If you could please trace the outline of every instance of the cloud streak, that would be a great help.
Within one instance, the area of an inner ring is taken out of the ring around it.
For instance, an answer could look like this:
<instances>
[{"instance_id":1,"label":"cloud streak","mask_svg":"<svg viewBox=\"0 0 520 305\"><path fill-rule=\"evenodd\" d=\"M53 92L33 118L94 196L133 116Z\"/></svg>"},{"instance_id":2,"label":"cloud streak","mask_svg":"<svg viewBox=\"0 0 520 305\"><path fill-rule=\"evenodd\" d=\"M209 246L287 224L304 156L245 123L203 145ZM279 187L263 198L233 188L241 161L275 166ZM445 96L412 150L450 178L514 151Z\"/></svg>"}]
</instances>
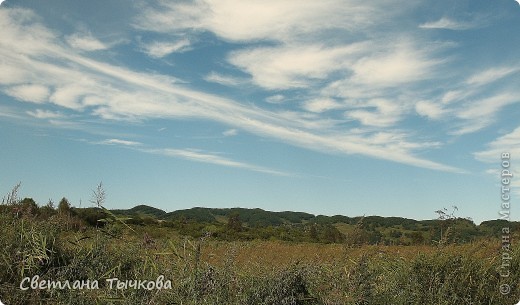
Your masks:
<instances>
[{"instance_id":1,"label":"cloud streak","mask_svg":"<svg viewBox=\"0 0 520 305\"><path fill-rule=\"evenodd\" d=\"M503 153L509 153L515 163L519 160L518 156L520 156L520 126L512 131L499 137L486 145L486 149L481 151L476 152L473 154L476 159L483 162L498 164ZM518 196L520 196L520 179L516 178L511 179L511 186L514 193ZM487 171L488 174L492 174L497 180L500 179L500 171L496 169L492 169ZM514 177L520 176L520 171L514 168L512 170Z\"/></svg>"},{"instance_id":2,"label":"cloud streak","mask_svg":"<svg viewBox=\"0 0 520 305\"><path fill-rule=\"evenodd\" d=\"M425 29L435 29L454 30L458 31L462 30L466 30L474 28L478 26L478 24L473 22L458 21L446 17L442 17L442 18L436 21L428 22L419 25L420 28Z\"/></svg>"},{"instance_id":3,"label":"cloud streak","mask_svg":"<svg viewBox=\"0 0 520 305\"><path fill-rule=\"evenodd\" d=\"M104 50L108 49L108 46L96 38L90 33L83 34L77 33L66 37L66 40L69 45L74 48L83 51L95 51Z\"/></svg>"},{"instance_id":4,"label":"cloud streak","mask_svg":"<svg viewBox=\"0 0 520 305\"><path fill-rule=\"evenodd\" d=\"M247 170L267 174L278 176L293 176L293 174L286 173L281 171L232 160L216 154L213 154L194 149L182 149L165 148L161 149L141 149L141 151L148 153L161 155L169 157L179 158L191 161L211 164L228 167Z\"/></svg>"},{"instance_id":5,"label":"cloud streak","mask_svg":"<svg viewBox=\"0 0 520 305\"><path fill-rule=\"evenodd\" d=\"M351 128L337 128L336 122L355 120L369 127L392 127L412 106L399 100L387 100L377 97L360 101L346 100L339 94L325 94L319 97L343 99L334 109L345 110L345 117L333 119L309 114L305 111L273 111L251 106L236 100L195 90L173 77L150 72L139 72L93 59L85 54L61 43L59 36L33 20L37 19L33 12L22 10L0 10L2 29L0 54L4 59L0 71L11 71L10 75L0 72L0 84L4 92L24 101L53 104L75 112L113 120L142 120L160 118L189 118L213 121L260 136L275 139L281 142L320 152L345 155L356 154L441 171L462 172L460 169L416 156L416 152L430 147L429 143L414 142L411 135L381 138L376 142L370 136L377 134L371 130L360 136ZM304 4L310 17L301 12L289 18L276 35L271 29L263 28L248 34L244 29L211 23L193 26L214 31L218 35L234 40L260 39L269 35L286 42L278 47L264 47L241 50L229 54L229 61L252 75L253 82L266 89L302 88L310 85L312 81L327 81L332 74L339 73L343 82L350 82L346 88L376 86L376 96L394 85L407 85L417 79L427 78L434 63L430 56L412 45L400 43L386 55L371 53L367 56L363 53L372 42L349 43L331 47L324 47L314 43L289 44L287 33L293 30L296 23L309 17L316 22L331 14L336 27L369 26L362 17L353 18L353 24L345 25L338 19L339 15L327 5L327 11L313 11ZM153 153L181 157L191 160L267 172L274 171L194 151L174 150L147 150ZM296 2L283 2L282 11L295 8ZM224 2L211 2L212 5L224 5L223 10L234 10ZM243 23L251 22L247 29L262 21L243 19ZM182 19L180 23L168 24L174 28L192 21ZM306 110L322 110L333 105L323 105ZM372 13L361 4L356 10ZM324 87L319 87L310 93L319 93ZM309 33L313 31L309 28L297 30ZM165 14L159 21L167 23ZM190 11L191 7L175 7ZM145 28L145 23L141 20L140 27ZM152 24L148 24L148 30L154 29ZM22 25L17 20L26 20ZM309 62L314 64L305 66Z\"/></svg>"},{"instance_id":6,"label":"cloud streak","mask_svg":"<svg viewBox=\"0 0 520 305\"><path fill-rule=\"evenodd\" d=\"M40 119L56 119L63 118L64 116L62 113L49 111L47 110L37 109L34 111L29 111L26 113L33 117Z\"/></svg>"},{"instance_id":7,"label":"cloud streak","mask_svg":"<svg viewBox=\"0 0 520 305\"><path fill-rule=\"evenodd\" d=\"M499 159L502 153L507 152L511 154L516 160L520 154L520 127L518 127L511 132L501 136L486 145L487 148L485 150L474 153L475 158L480 161L488 163L496 163Z\"/></svg>"},{"instance_id":8,"label":"cloud streak","mask_svg":"<svg viewBox=\"0 0 520 305\"><path fill-rule=\"evenodd\" d=\"M162 58L167 56L173 53L179 52L183 52L189 50L191 43L188 39L183 39L178 41L172 42L154 42L143 45L144 52L150 56L154 58Z\"/></svg>"},{"instance_id":9,"label":"cloud streak","mask_svg":"<svg viewBox=\"0 0 520 305\"><path fill-rule=\"evenodd\" d=\"M100 142L98 142L98 144L109 145L117 145L128 146L133 147L142 146L143 144L139 142L126 140L118 139L107 139Z\"/></svg>"}]
</instances>

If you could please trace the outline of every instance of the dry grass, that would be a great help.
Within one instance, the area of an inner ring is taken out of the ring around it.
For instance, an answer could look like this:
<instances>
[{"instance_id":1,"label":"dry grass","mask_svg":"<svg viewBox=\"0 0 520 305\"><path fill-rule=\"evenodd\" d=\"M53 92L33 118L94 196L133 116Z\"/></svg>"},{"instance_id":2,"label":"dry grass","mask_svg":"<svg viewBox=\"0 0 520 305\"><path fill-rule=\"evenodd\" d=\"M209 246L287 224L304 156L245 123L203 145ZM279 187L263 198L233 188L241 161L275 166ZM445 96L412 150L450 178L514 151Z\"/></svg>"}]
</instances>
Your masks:
<instances>
[{"instance_id":1,"label":"dry grass","mask_svg":"<svg viewBox=\"0 0 520 305\"><path fill-rule=\"evenodd\" d=\"M209 264L216 266L222 266L229 255L233 255L235 263L238 267L261 266L265 268L271 268L279 266L285 266L297 263L314 264L342 264L358 260L363 256L378 258L392 257L410 260L421 254L431 254L439 251L439 247L434 245L403 246L366 245L359 247L347 247L341 244L303 243L295 243L279 241L224 242L220 241L209 241L203 243L202 259ZM446 245L443 251L465 255L471 255L477 258L485 259L494 256L500 249L500 245L497 240L492 241L480 241L459 245Z\"/></svg>"},{"instance_id":2,"label":"dry grass","mask_svg":"<svg viewBox=\"0 0 520 305\"><path fill-rule=\"evenodd\" d=\"M502 282L497 271L500 264L500 245L498 240L485 240L464 245L428 246L372 246L350 247L340 244L293 243L276 241L226 242L207 239L191 239L179 236L166 228L131 231L117 224L111 224L102 230L70 231L58 221L39 221L0 214L0 299L8 305L23 304L176 304L193 305L205 304L254 305L258 304L333 305L390 304L394 305L433 304L440 305L469 304L510 305L519 299L520 263L520 247L514 248L510 269L512 273L508 281L512 288L511 295L502 296L497 289ZM23 276L38 275L45 279L59 280L120 278L125 279L155 279L161 274L172 281L172 290L111 290L104 286L97 290L19 290L19 284Z\"/></svg>"}]
</instances>

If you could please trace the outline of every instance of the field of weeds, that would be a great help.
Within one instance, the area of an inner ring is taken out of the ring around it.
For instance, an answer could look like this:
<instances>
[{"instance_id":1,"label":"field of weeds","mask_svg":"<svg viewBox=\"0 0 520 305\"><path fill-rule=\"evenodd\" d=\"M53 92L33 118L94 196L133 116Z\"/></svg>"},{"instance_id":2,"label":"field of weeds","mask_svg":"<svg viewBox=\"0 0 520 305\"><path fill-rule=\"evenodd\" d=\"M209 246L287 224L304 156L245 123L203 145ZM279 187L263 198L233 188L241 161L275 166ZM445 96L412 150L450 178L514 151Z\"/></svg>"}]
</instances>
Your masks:
<instances>
[{"instance_id":1,"label":"field of weeds","mask_svg":"<svg viewBox=\"0 0 520 305\"><path fill-rule=\"evenodd\" d=\"M97 229L72 230L64 217L56 215L43 222L33 217L1 213L0 221L0 298L6 305L23 304L297 304L447 304L480 304L507 305L516 304L519 298L519 246L513 247L508 261L509 278L500 278L499 269L503 262L500 240L484 240L463 245L429 246L372 246L350 247L340 244L297 243L275 241L249 241L225 242L206 238L194 239L181 236L174 232L146 232L146 228L137 231L116 222ZM64 283L77 281L85 284L82 289L31 287L31 281L36 274L40 280ZM163 284L169 281L171 287L144 289L136 284L137 288L128 285L128 281L157 281L159 276L164 276ZM500 289L506 283L511 289L508 294L501 294ZM119 287L106 281L117 279L123 284ZM87 287L86 282L98 281L97 287Z\"/></svg>"}]
</instances>

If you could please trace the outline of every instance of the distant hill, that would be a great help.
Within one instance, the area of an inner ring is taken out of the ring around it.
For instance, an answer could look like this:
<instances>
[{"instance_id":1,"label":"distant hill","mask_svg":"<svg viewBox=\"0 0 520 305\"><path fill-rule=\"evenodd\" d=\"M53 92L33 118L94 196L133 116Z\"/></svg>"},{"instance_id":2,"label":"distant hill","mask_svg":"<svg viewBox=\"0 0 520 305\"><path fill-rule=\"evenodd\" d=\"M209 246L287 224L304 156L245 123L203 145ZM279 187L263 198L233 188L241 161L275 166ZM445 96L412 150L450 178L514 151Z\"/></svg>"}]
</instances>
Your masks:
<instances>
[{"instance_id":1,"label":"distant hill","mask_svg":"<svg viewBox=\"0 0 520 305\"><path fill-rule=\"evenodd\" d=\"M468 242L479 238L500 237L502 228L508 226L512 232L520 232L520 222L508 222L504 220L495 220L485 221L478 225L470 220L462 218L455 218L448 220L416 220L399 217L363 216L350 217L341 215L329 216L290 211L276 212L256 208L252 209L242 208L211 208L197 207L169 212L145 205L139 205L130 209L111 210L114 214L128 218L127 223L140 225L157 224L174 228L182 234L199 237L209 231L214 237L227 240L242 239L248 240L258 238L267 239L271 238L294 241L342 242L351 238L355 244L359 240L364 243L377 244L418 244L429 243L446 239L459 242Z\"/></svg>"},{"instance_id":2,"label":"distant hill","mask_svg":"<svg viewBox=\"0 0 520 305\"><path fill-rule=\"evenodd\" d=\"M351 217L342 215L327 216L325 215L315 215L303 212L286 211L278 212L268 211L258 208L249 209L247 208L213 208L197 207L173 211L168 213L160 209L145 205L139 205L129 209L118 209L110 210L117 215L133 216L142 215L152 216L158 219L174 221L180 220L207 223L222 223L227 221L228 217L232 214L237 214L244 225L252 227L275 226L286 224L304 224L308 223L327 224L333 225L340 223L352 225L358 224L362 220L364 227L399 227L405 229L414 229L421 226L427 227L435 225L440 221L435 219L429 220L417 220L400 217L362 216ZM508 222L504 220L489 220L483 222L478 226L489 231L496 231L500 232L501 228ZM511 229L520 230L520 222L510 222ZM475 225L471 220L459 218L457 222Z\"/></svg>"},{"instance_id":3,"label":"distant hill","mask_svg":"<svg viewBox=\"0 0 520 305\"><path fill-rule=\"evenodd\" d=\"M116 215L135 216L151 216L159 219L163 217L166 213L166 212L160 209L145 205L139 205L129 209L120 209L112 210L110 211Z\"/></svg>"},{"instance_id":4,"label":"distant hill","mask_svg":"<svg viewBox=\"0 0 520 305\"><path fill-rule=\"evenodd\" d=\"M170 220L189 220L199 222L205 222L209 223L225 221L231 214L238 214L239 218L243 224L252 227L278 226L284 224L299 224L308 222L316 217L312 214L300 212L292 212L288 211L282 212L277 212L267 211L257 208L253 209L239 208L224 208L220 209L216 208L208 208L196 207L191 209L179 210L165 214L161 219Z\"/></svg>"}]
</instances>

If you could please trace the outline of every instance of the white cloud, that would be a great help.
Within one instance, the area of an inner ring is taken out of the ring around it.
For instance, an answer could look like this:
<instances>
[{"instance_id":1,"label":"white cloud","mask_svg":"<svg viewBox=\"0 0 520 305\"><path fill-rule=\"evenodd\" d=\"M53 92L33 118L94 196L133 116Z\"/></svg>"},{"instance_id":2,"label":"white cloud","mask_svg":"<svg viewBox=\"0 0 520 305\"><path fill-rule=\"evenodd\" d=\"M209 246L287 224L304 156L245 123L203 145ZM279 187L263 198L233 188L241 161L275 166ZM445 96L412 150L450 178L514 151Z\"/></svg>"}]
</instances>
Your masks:
<instances>
[{"instance_id":1,"label":"white cloud","mask_svg":"<svg viewBox=\"0 0 520 305\"><path fill-rule=\"evenodd\" d=\"M84 51L95 51L108 49L108 46L99 40L97 38L93 37L91 33L76 33L66 37L66 42L72 47Z\"/></svg>"},{"instance_id":2,"label":"white cloud","mask_svg":"<svg viewBox=\"0 0 520 305\"><path fill-rule=\"evenodd\" d=\"M454 111L456 117L462 120L462 126L451 133L455 135L461 135L475 132L484 128L490 125L494 122L496 114L506 106L515 103L520 102L520 100L517 95L507 92L500 94L494 96L467 103L460 108Z\"/></svg>"},{"instance_id":3,"label":"white cloud","mask_svg":"<svg viewBox=\"0 0 520 305\"><path fill-rule=\"evenodd\" d=\"M238 130L236 129L229 129L225 131L222 134L227 137L235 136L238 135Z\"/></svg>"},{"instance_id":4,"label":"white cloud","mask_svg":"<svg viewBox=\"0 0 520 305\"><path fill-rule=\"evenodd\" d=\"M204 79L209 82L217 83L223 85L232 87L240 85L246 82L244 80L240 78L239 78L226 75L223 75L214 71L213 71L206 75Z\"/></svg>"},{"instance_id":5,"label":"white cloud","mask_svg":"<svg viewBox=\"0 0 520 305\"><path fill-rule=\"evenodd\" d=\"M21 120L26 119L26 118L19 114L20 113L11 107L8 107L0 105L0 117L11 119Z\"/></svg>"},{"instance_id":6,"label":"white cloud","mask_svg":"<svg viewBox=\"0 0 520 305\"><path fill-rule=\"evenodd\" d=\"M142 144L142 143L134 141L125 140L119 139L107 139L105 140L100 142L97 144L110 145L114 145L133 146L141 146Z\"/></svg>"},{"instance_id":7,"label":"white cloud","mask_svg":"<svg viewBox=\"0 0 520 305\"><path fill-rule=\"evenodd\" d=\"M284 95L278 94L276 95L274 95L267 97L265 101L271 104L278 104L283 103L284 99L285 99Z\"/></svg>"},{"instance_id":8,"label":"white cloud","mask_svg":"<svg viewBox=\"0 0 520 305\"><path fill-rule=\"evenodd\" d=\"M381 87L393 86L415 82L422 80L431 76L433 68L443 62L429 58L427 51L422 51L408 43L398 43L396 49L379 54L369 55L356 62L353 67L354 75L352 80L357 83Z\"/></svg>"},{"instance_id":9,"label":"white cloud","mask_svg":"<svg viewBox=\"0 0 520 305\"><path fill-rule=\"evenodd\" d=\"M81 97L88 94L92 92L89 88L83 86L78 84L68 84L63 86L56 88L55 92L50 96L50 100L57 105L68 108L77 110L82 108L83 106L80 101Z\"/></svg>"},{"instance_id":10,"label":"white cloud","mask_svg":"<svg viewBox=\"0 0 520 305\"><path fill-rule=\"evenodd\" d=\"M511 154L513 160L520 160L520 126L513 130L513 131L498 138L491 142L486 145L487 149L479 152L474 153L475 158L480 161L490 163L497 163L500 159L502 153L507 152Z\"/></svg>"},{"instance_id":11,"label":"white cloud","mask_svg":"<svg viewBox=\"0 0 520 305\"><path fill-rule=\"evenodd\" d=\"M12 63L7 62L6 58L2 58L5 60L0 61L0 84L6 85L17 84L23 82L26 78L28 74L28 71L17 66Z\"/></svg>"},{"instance_id":12,"label":"white cloud","mask_svg":"<svg viewBox=\"0 0 520 305\"><path fill-rule=\"evenodd\" d=\"M253 78L253 82L262 87L269 89L285 89L310 86L313 81L324 79L332 72L344 69L351 63L349 56L356 54L360 54L366 48L366 44L354 44L337 47L326 47L319 45L288 45L275 47L259 48L234 52L229 57L229 62L242 69L250 74Z\"/></svg>"},{"instance_id":13,"label":"white cloud","mask_svg":"<svg viewBox=\"0 0 520 305\"><path fill-rule=\"evenodd\" d=\"M341 108L341 105L339 104L335 101L331 99L313 99L315 100L311 100L304 103L303 108L308 111L318 113L324 112L330 110Z\"/></svg>"},{"instance_id":14,"label":"white cloud","mask_svg":"<svg viewBox=\"0 0 520 305\"><path fill-rule=\"evenodd\" d=\"M354 103L359 100L369 99L374 98L380 97L382 95L381 91L376 89L369 86L358 84L353 83L350 78L342 78L342 79L330 82L321 90L321 96L332 97L339 99L344 99L350 103Z\"/></svg>"},{"instance_id":15,"label":"white cloud","mask_svg":"<svg viewBox=\"0 0 520 305\"><path fill-rule=\"evenodd\" d=\"M464 110L460 111L457 115L459 118L466 119L477 119L491 117L499 111L504 107L510 104L515 103L520 101L520 96L509 93L504 93L479 100L469 103L466 106Z\"/></svg>"},{"instance_id":16,"label":"white cloud","mask_svg":"<svg viewBox=\"0 0 520 305\"><path fill-rule=\"evenodd\" d=\"M345 154L357 154L437 170L461 172L459 169L415 156L416 151L430 146L430 143L417 143L410 137L401 137L398 144L393 140L367 141L366 135L362 136L344 127L336 128L336 122L313 113L270 111L216 95L197 91L170 76L141 72L95 60L82 53L63 44L58 35L53 34L42 26L31 22L37 17L25 11L16 13L0 11L0 24L5 24L0 35L0 55L15 74L23 75L23 84L16 78L8 79L13 87L31 84L53 89L49 102L87 115L110 119L141 120L157 118L193 118L221 123L230 127L307 149L328 153ZM367 44L363 43L324 47L319 44L299 44L281 44L277 47L243 50L230 55L230 61L234 60L253 76L253 80L260 86L271 88L293 88L305 83L324 81L333 73L340 73L343 81L348 80L351 73L349 63L360 63L359 58L365 56L369 59L364 65L369 68L377 62L390 67L396 66L388 57L374 53L365 54ZM388 127L401 119L402 114L409 110L405 102L392 102L388 99L372 99L367 102L365 97L350 115L366 125ZM154 152L207 162L261 171L272 170L226 159L219 156L187 150L163 150ZM404 67L405 80L423 75L419 68L429 68L430 61L425 54L412 51L397 55L399 64L405 55L411 55L409 65ZM371 74L358 65L354 71L357 78ZM393 75L402 83L403 79L394 71L385 75L384 83ZM17 14L24 14L23 24L16 18ZM350 88L356 85L366 88L365 84L351 84ZM382 52L382 47L369 52ZM254 58L251 54L257 54L260 58ZM41 33L41 36L26 33ZM427 64L418 64L423 59ZM291 2L293 6L300 3Z\"/></svg>"},{"instance_id":17,"label":"white cloud","mask_svg":"<svg viewBox=\"0 0 520 305\"><path fill-rule=\"evenodd\" d=\"M366 26L373 23L373 18L384 11L384 7L378 9L362 1L352 0L346 2L341 0L308 1L304 2L296 0L254 0L244 1L222 0L202 0L191 3L180 3L164 1L160 1L160 7L146 9L136 20L135 25L138 29L151 30L156 32L169 33L186 29L193 29L203 31L211 31L223 39L235 41L268 40L289 41L317 31L339 28L351 29ZM380 3L382 7L385 3Z\"/></svg>"},{"instance_id":18,"label":"white cloud","mask_svg":"<svg viewBox=\"0 0 520 305\"><path fill-rule=\"evenodd\" d=\"M345 115L346 117L357 120L364 125L371 126L385 127L393 125L400 120L403 113L407 109L404 109L403 105L399 103L394 101L390 101L383 99L375 99L368 101L367 105L369 108L345 111ZM367 110L370 108L374 108L376 110Z\"/></svg>"},{"instance_id":19,"label":"white cloud","mask_svg":"<svg viewBox=\"0 0 520 305\"><path fill-rule=\"evenodd\" d=\"M4 52L2 60L17 58L19 54L29 55L40 54L44 54L50 50L54 49L51 43L55 38L55 34L44 26L38 23L39 17L33 12L26 9L10 8L0 10L0 29L2 29L2 35L0 35L0 50L5 48L5 51L9 50L10 52Z\"/></svg>"},{"instance_id":20,"label":"white cloud","mask_svg":"<svg viewBox=\"0 0 520 305\"><path fill-rule=\"evenodd\" d=\"M512 76L520 70L518 64L512 64L508 66L501 65L496 67L482 69L468 77L464 76L458 81L450 84L450 89L439 96L438 102L419 103L415 106L418 113L424 112L425 115L430 117L443 114L442 115L451 117L450 124L455 129L449 134L454 135L462 135L476 132L496 122L497 116L506 106L519 102L517 86L514 85ZM495 83L501 81L499 85Z\"/></svg>"},{"instance_id":21,"label":"white cloud","mask_svg":"<svg viewBox=\"0 0 520 305\"><path fill-rule=\"evenodd\" d=\"M467 30L473 28L477 26L477 24L471 22L457 21L451 19L446 17L442 17L442 18L436 21L428 22L420 25L419 27L425 29L437 29L458 30Z\"/></svg>"},{"instance_id":22,"label":"white cloud","mask_svg":"<svg viewBox=\"0 0 520 305\"><path fill-rule=\"evenodd\" d=\"M179 52L183 52L189 49L191 42L187 39L183 39L175 42L154 42L147 44L143 46L145 53L152 57L157 58L162 58L173 53Z\"/></svg>"},{"instance_id":23,"label":"white cloud","mask_svg":"<svg viewBox=\"0 0 520 305\"><path fill-rule=\"evenodd\" d=\"M470 77L466 82L467 84L472 85L482 85L491 83L499 80L516 72L520 71L520 67L497 67L495 68L491 68L476 74Z\"/></svg>"},{"instance_id":24,"label":"white cloud","mask_svg":"<svg viewBox=\"0 0 520 305\"><path fill-rule=\"evenodd\" d=\"M43 85L35 84L29 84L27 85L21 85L12 87L5 90L5 93L19 100L29 102L37 103L41 103L46 102L48 98L50 93L49 88Z\"/></svg>"},{"instance_id":25,"label":"white cloud","mask_svg":"<svg viewBox=\"0 0 520 305\"><path fill-rule=\"evenodd\" d=\"M440 118L445 112L441 105L432 102L426 101L420 101L415 105L415 109L419 115L427 117L430 119L436 120Z\"/></svg>"},{"instance_id":26,"label":"white cloud","mask_svg":"<svg viewBox=\"0 0 520 305\"><path fill-rule=\"evenodd\" d=\"M466 101L471 98L477 97L485 92L496 91L494 87L489 87L489 85L513 75L519 71L520 71L520 68L516 63L509 66L500 66L484 69L478 72L477 72L452 86L451 90L444 92L439 100L445 105L457 106L452 104L454 104ZM512 89L507 89L502 91L502 95Z\"/></svg>"},{"instance_id":27,"label":"white cloud","mask_svg":"<svg viewBox=\"0 0 520 305\"><path fill-rule=\"evenodd\" d=\"M520 127L518 127L511 132L502 136L487 144L485 150L474 153L474 156L477 160L488 163L500 164L502 153L509 153L511 157L511 164L517 164L520 160ZM514 176L511 183L512 191L518 196L520 196L520 178L520 172L515 166L511 170ZM494 169L490 169L486 171L489 174L493 175L497 181L500 179L500 171L499 167Z\"/></svg>"},{"instance_id":28,"label":"white cloud","mask_svg":"<svg viewBox=\"0 0 520 305\"><path fill-rule=\"evenodd\" d=\"M291 174L268 168L250 164L236 161L226 158L216 154L209 153L194 149L177 149L168 148L164 149L142 149L141 151L154 154L164 155L164 156L180 158L192 161L212 164L229 167L237 168L242 169L274 175L281 176L293 176Z\"/></svg>"},{"instance_id":29,"label":"white cloud","mask_svg":"<svg viewBox=\"0 0 520 305\"><path fill-rule=\"evenodd\" d=\"M41 119L56 119L61 118L65 115L61 114L63 113L50 111L48 110L37 109L34 111L29 111L26 113L33 117Z\"/></svg>"},{"instance_id":30,"label":"white cloud","mask_svg":"<svg viewBox=\"0 0 520 305\"><path fill-rule=\"evenodd\" d=\"M445 104L449 104L453 102L459 101L471 95L473 93L469 90L452 90L445 93L444 93L441 99L442 103Z\"/></svg>"},{"instance_id":31,"label":"white cloud","mask_svg":"<svg viewBox=\"0 0 520 305\"><path fill-rule=\"evenodd\" d=\"M418 161L413 155L413 151L428 146L424 143L414 143L409 139L400 143L402 148L390 143L366 142L364 138L353 136L354 131L336 128L336 124L357 120L370 128L390 127L398 123L415 106L409 102L403 102L398 95L388 95L386 91L399 87L402 92L415 84L434 77L436 66L444 62L434 56L439 47L424 45L415 37L406 39L401 33L397 39L393 34L375 37L364 30L384 24L408 8L406 3L400 3L398 10L395 3L381 1L370 3L355 0L349 1L304 2L293 0L269 1L231 1L202 0L191 3L175 3L160 1L160 8L147 9L135 23L136 28L163 33L176 33L188 30L211 32L223 40L245 42L267 41L270 45L260 44L238 49L229 54L227 61L250 75L253 84L269 90L301 90L302 95L309 94L315 100L301 103L304 109L311 112L312 116L291 112L276 113L256 109L256 113L243 114L242 110L233 112L234 120L223 119L233 126L257 134L275 138L294 145L326 152L355 153L443 170L460 171L440 164ZM348 110L340 122L320 117L321 113L339 107L339 103ZM205 79L231 86L238 82L218 74L209 74ZM271 96L265 100L270 103L279 103L286 100L285 93ZM391 146L390 150L381 153L377 151Z\"/></svg>"}]
</instances>

